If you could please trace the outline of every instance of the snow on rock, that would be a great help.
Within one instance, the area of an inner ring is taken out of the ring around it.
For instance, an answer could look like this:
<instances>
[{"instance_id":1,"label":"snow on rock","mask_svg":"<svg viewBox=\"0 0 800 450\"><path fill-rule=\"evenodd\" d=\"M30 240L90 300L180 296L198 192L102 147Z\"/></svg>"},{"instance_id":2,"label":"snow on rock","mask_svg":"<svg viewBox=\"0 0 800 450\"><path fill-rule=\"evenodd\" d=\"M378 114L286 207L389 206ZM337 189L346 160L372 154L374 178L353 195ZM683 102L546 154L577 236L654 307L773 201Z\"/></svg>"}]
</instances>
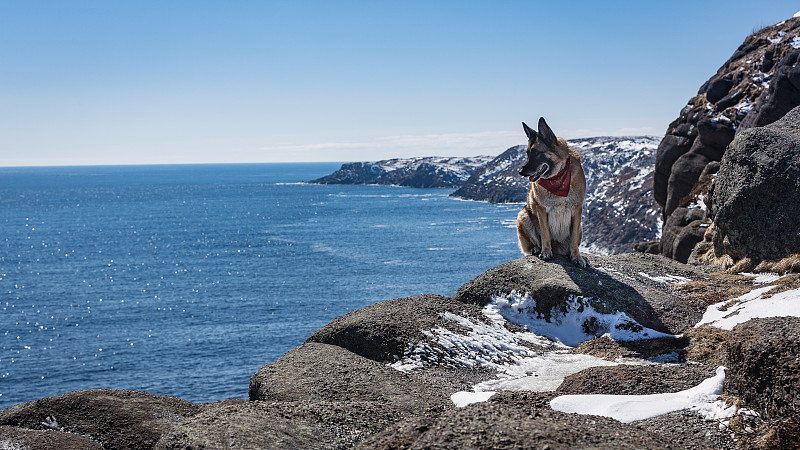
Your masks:
<instances>
[{"instance_id":1,"label":"snow on rock","mask_svg":"<svg viewBox=\"0 0 800 450\"><path fill-rule=\"evenodd\" d=\"M491 323L484 323L450 313L446 313L442 316L469 331L459 333L440 327L422 332L431 340L409 346L401 359L389 366L406 373L432 365L494 369L498 374L497 378L473 386L473 392L460 392L451 399L458 406L486 400L496 391L509 390L551 391L556 389L565 377L590 367L615 365L616 363L587 355L567 353L568 347L531 332L511 332L505 326L506 319L499 315L491 315ZM533 351L534 345L547 350Z\"/></svg>"},{"instance_id":2,"label":"snow on rock","mask_svg":"<svg viewBox=\"0 0 800 450\"><path fill-rule=\"evenodd\" d=\"M435 363L439 365L461 367L484 367L502 371L509 365L517 365L523 358L536 356L536 353L522 342L529 342L541 345L549 345L549 340L531 333L515 333L508 330L500 322L484 323L450 313L445 313L443 317L469 330L464 334L455 332L443 327L422 331L435 345L424 342L409 346L401 359L390 365L395 369L407 372L424 367L428 364Z\"/></svg>"},{"instance_id":3,"label":"snow on rock","mask_svg":"<svg viewBox=\"0 0 800 450\"><path fill-rule=\"evenodd\" d=\"M644 272L638 272L638 274L648 279L661 283L669 285L675 285L684 284L692 281L691 279L684 277L676 275L664 274L666 275L650 275Z\"/></svg>"},{"instance_id":4,"label":"snow on rock","mask_svg":"<svg viewBox=\"0 0 800 450\"><path fill-rule=\"evenodd\" d=\"M455 393L451 395L451 400L455 406L460 408L466 406L470 404L484 402L493 396L496 392L489 391L485 392L473 392L461 391Z\"/></svg>"},{"instance_id":5,"label":"snow on rock","mask_svg":"<svg viewBox=\"0 0 800 450\"><path fill-rule=\"evenodd\" d=\"M609 417L624 423L628 423L653 417L688 408L694 409L707 419L714 420L733 416L736 412L736 406L727 407L724 402L719 401L719 396L722 392L725 373L725 368L721 366L717 370L714 376L703 381L697 386L680 392L644 395L610 395L596 394L559 396L550 401L550 405L556 411Z\"/></svg>"},{"instance_id":6,"label":"snow on rock","mask_svg":"<svg viewBox=\"0 0 800 450\"><path fill-rule=\"evenodd\" d=\"M800 289L790 290L778 293L767 298L761 296L777 286L771 285L755 289L737 298L713 304L708 307L701 320L695 327L706 324L722 329L731 330L737 325L751 319L760 318L790 316L800 317Z\"/></svg>"},{"instance_id":7,"label":"snow on rock","mask_svg":"<svg viewBox=\"0 0 800 450\"><path fill-rule=\"evenodd\" d=\"M625 341L673 336L643 326L623 312L617 312L613 314L602 314L596 311L585 298L571 295L565 304L566 312L553 309L549 321L536 311L536 301L527 294L523 295L515 292L509 295L496 296L484 309L484 314L496 320L502 318L523 326L540 336L544 336L567 346L576 346L585 341L605 334L613 339Z\"/></svg>"}]
</instances>

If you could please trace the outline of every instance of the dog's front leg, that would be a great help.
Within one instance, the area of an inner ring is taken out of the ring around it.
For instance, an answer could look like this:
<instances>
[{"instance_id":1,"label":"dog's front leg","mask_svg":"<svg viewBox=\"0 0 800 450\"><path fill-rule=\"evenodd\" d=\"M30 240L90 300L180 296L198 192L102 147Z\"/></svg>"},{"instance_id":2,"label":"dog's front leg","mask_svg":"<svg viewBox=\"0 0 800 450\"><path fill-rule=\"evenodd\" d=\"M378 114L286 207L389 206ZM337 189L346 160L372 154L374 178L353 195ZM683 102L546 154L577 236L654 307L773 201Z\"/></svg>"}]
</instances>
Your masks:
<instances>
[{"instance_id":1,"label":"dog's front leg","mask_svg":"<svg viewBox=\"0 0 800 450\"><path fill-rule=\"evenodd\" d=\"M546 210L543 206L536 204L536 213L539 223L539 229L541 240L541 252L539 256L542 260L549 260L553 258L552 247L552 240L549 228L548 214Z\"/></svg>"},{"instance_id":2,"label":"dog's front leg","mask_svg":"<svg viewBox=\"0 0 800 450\"><path fill-rule=\"evenodd\" d=\"M576 265L582 268L586 267L586 261L580 254L579 247L582 237L581 221L582 211L581 205L578 205L572 212L570 236L571 239L570 244L570 260Z\"/></svg>"}]
</instances>

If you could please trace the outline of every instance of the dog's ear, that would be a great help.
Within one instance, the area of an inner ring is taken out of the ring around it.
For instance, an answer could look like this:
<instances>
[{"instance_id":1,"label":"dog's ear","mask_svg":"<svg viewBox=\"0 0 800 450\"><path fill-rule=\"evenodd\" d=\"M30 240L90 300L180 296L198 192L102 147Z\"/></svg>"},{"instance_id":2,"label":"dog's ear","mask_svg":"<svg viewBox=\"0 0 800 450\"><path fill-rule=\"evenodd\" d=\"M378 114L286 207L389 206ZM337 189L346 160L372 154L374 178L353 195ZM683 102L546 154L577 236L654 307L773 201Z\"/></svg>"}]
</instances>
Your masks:
<instances>
[{"instance_id":1,"label":"dog's ear","mask_svg":"<svg viewBox=\"0 0 800 450\"><path fill-rule=\"evenodd\" d=\"M535 141L536 136L536 132L533 130L523 122L522 121L522 125L525 132L529 140Z\"/></svg>"},{"instance_id":2,"label":"dog's ear","mask_svg":"<svg viewBox=\"0 0 800 450\"><path fill-rule=\"evenodd\" d=\"M544 118L540 117L538 124L538 133L540 137L546 145L551 146L557 142L557 138L551 129L547 124Z\"/></svg>"}]
</instances>

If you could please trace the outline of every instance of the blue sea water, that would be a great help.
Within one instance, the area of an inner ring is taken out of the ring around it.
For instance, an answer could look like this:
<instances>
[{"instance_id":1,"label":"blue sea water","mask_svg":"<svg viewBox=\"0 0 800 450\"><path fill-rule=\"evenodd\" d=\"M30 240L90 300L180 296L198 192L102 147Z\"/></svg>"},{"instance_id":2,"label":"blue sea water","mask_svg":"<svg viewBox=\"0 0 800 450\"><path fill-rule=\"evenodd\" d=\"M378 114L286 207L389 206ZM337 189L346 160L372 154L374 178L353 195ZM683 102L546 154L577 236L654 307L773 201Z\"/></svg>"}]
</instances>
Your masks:
<instances>
[{"instance_id":1,"label":"blue sea water","mask_svg":"<svg viewBox=\"0 0 800 450\"><path fill-rule=\"evenodd\" d=\"M518 257L514 222L519 206L460 201L449 197L450 190L373 186L316 185L301 183L336 170L338 163L272 164L0 168L0 407L76 390L95 388L134 389L180 397L198 403L247 396L249 376L302 342L314 331L339 315L376 302L423 293L452 295L457 288L489 268Z\"/></svg>"}]
</instances>

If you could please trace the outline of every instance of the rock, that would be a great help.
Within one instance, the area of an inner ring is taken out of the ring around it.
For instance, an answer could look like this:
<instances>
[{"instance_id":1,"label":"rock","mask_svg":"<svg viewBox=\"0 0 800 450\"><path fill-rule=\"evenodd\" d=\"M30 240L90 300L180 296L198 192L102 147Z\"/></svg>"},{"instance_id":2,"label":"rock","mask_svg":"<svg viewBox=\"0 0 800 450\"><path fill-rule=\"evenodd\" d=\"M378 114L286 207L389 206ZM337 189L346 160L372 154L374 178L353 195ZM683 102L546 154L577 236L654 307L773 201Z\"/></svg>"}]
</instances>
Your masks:
<instances>
[{"instance_id":1,"label":"rock","mask_svg":"<svg viewBox=\"0 0 800 450\"><path fill-rule=\"evenodd\" d=\"M632 424L624 424L605 417L562 413L550 409L548 403L553 394L516 391L504 391L493 396L488 402L475 404L446 412L435 421L409 421L371 437L358 448L381 449L405 448L410 449L452 448L493 449L545 448L554 449L586 448L599 449L655 449L668 448L665 437ZM697 442L698 448L707 448L702 442Z\"/></svg>"},{"instance_id":2,"label":"rock","mask_svg":"<svg viewBox=\"0 0 800 450\"><path fill-rule=\"evenodd\" d=\"M423 330L429 330L438 327L447 327L450 322L442 318L443 313L450 313L483 321L487 320L477 306L465 304L440 295L420 295L411 297L380 302L357 310L335 319L312 334L307 341L339 346L363 357L380 362L395 362L411 344L415 344L426 339Z\"/></svg>"},{"instance_id":3,"label":"rock","mask_svg":"<svg viewBox=\"0 0 800 450\"><path fill-rule=\"evenodd\" d=\"M439 412L452 404L448 396L458 389L453 386L436 385L424 377L399 371L381 363L357 355L337 346L310 342L292 350L279 359L264 366L251 377L249 392L250 400L293 402L346 401L357 401L380 402L403 414L421 416Z\"/></svg>"},{"instance_id":4,"label":"rock","mask_svg":"<svg viewBox=\"0 0 800 450\"><path fill-rule=\"evenodd\" d=\"M716 367L700 365L679 366L675 365L619 365L616 366L593 367L567 377L556 391L559 395L578 394L643 395L682 391L696 386L706 379L714 376Z\"/></svg>"},{"instance_id":5,"label":"rock","mask_svg":"<svg viewBox=\"0 0 800 450\"><path fill-rule=\"evenodd\" d=\"M593 268L581 269L573 265L565 258L558 257L552 262L545 262L534 256L521 258L491 269L461 287L453 296L454 300L481 305L489 303L494 296L527 293L536 300L536 311L549 321L553 310L566 311L571 296L582 298L598 312L605 313L624 312L642 325L660 331L676 334L695 324L702 316L705 306L677 301L673 296L653 286L655 282L650 277L678 272L700 278L699 272L675 263L665 263L664 259L642 254L628 254L621 258L607 257L592 257L589 262L600 269ZM606 272L603 267L614 267Z\"/></svg>"},{"instance_id":6,"label":"rock","mask_svg":"<svg viewBox=\"0 0 800 450\"><path fill-rule=\"evenodd\" d=\"M680 230L673 243L672 256L675 260L683 263L687 263L696 245L702 241L708 225L704 220L694 220Z\"/></svg>"},{"instance_id":7,"label":"rock","mask_svg":"<svg viewBox=\"0 0 800 450\"><path fill-rule=\"evenodd\" d=\"M745 129L767 125L779 119L800 103L800 67L796 67L800 54L800 49L787 55L782 59L775 70L767 93L759 98L752 111L742 121L740 128Z\"/></svg>"},{"instance_id":8,"label":"rock","mask_svg":"<svg viewBox=\"0 0 800 450\"><path fill-rule=\"evenodd\" d=\"M702 154L691 151L679 157L673 166L671 175L670 176L666 202L663 209L665 221L679 206L682 199L691 193L692 189L706 166L711 160Z\"/></svg>"},{"instance_id":9,"label":"rock","mask_svg":"<svg viewBox=\"0 0 800 450\"><path fill-rule=\"evenodd\" d=\"M366 437L394 424L402 415L389 404L374 401L256 402L240 401L209 408L196 416L183 422L161 438L154 448L158 450L218 448L259 449L339 449L350 448Z\"/></svg>"},{"instance_id":10,"label":"rock","mask_svg":"<svg viewBox=\"0 0 800 450\"><path fill-rule=\"evenodd\" d=\"M368 162L344 163L340 169L329 175L308 182L319 184L373 184L394 185L423 188L448 187L458 187L477 170L492 158L485 156L476 157L431 157L385 160L372 163Z\"/></svg>"},{"instance_id":11,"label":"rock","mask_svg":"<svg viewBox=\"0 0 800 450\"><path fill-rule=\"evenodd\" d=\"M800 317L774 317L763 319L754 319L734 327L726 342L727 354L729 363L725 381L725 391L739 397L750 407L758 408L764 418L772 421L793 418L797 421L800 409Z\"/></svg>"},{"instance_id":12,"label":"rock","mask_svg":"<svg viewBox=\"0 0 800 450\"><path fill-rule=\"evenodd\" d=\"M668 258L672 258L685 263L692 249L697 242L689 246L690 242L680 241L679 237L690 224L695 224L696 228L702 223L705 213L700 209L692 209L684 207L679 207L668 218L662 229L661 248L661 253ZM681 253L676 256L676 250ZM702 241L702 232L699 237Z\"/></svg>"},{"instance_id":13,"label":"rock","mask_svg":"<svg viewBox=\"0 0 800 450\"><path fill-rule=\"evenodd\" d=\"M709 102L716 103L728 94L730 90L734 85L733 81L727 78L717 78L709 82L705 91L706 96Z\"/></svg>"},{"instance_id":14,"label":"rock","mask_svg":"<svg viewBox=\"0 0 800 450\"><path fill-rule=\"evenodd\" d=\"M103 446L86 437L71 433L55 430L32 430L7 426L0 426L0 449L7 450L47 449L70 450L103 450Z\"/></svg>"},{"instance_id":15,"label":"rock","mask_svg":"<svg viewBox=\"0 0 800 450\"><path fill-rule=\"evenodd\" d=\"M794 18L764 28L747 37L731 57L699 90L697 95L682 109L678 118L669 125L667 132L660 144L656 160L653 191L656 202L661 206L665 223L682 203L687 195L694 190L706 165L722 160L735 134L748 128L761 126L774 122L794 107L800 105L800 67L796 67L800 53L793 45L800 23L800 18ZM676 253L673 246L662 242L661 248L662 254L673 257ZM682 234L692 241L696 239L696 230L688 230ZM666 239L672 239L683 232L673 231ZM687 252L682 249L678 253L683 258ZM699 193L707 197L708 188Z\"/></svg>"},{"instance_id":16,"label":"rock","mask_svg":"<svg viewBox=\"0 0 800 450\"><path fill-rule=\"evenodd\" d=\"M668 134L663 138L658 147L655 163L654 184L654 198L658 204L664 207L668 194L669 177L672 171L672 167L679 157L688 152L692 145L692 140L688 138L680 136ZM690 126L688 124L683 125Z\"/></svg>"},{"instance_id":17,"label":"rock","mask_svg":"<svg viewBox=\"0 0 800 450\"><path fill-rule=\"evenodd\" d=\"M637 243L634 247L634 251L643 253L654 254L659 254L660 245L660 241L655 240L653 241L649 241Z\"/></svg>"},{"instance_id":18,"label":"rock","mask_svg":"<svg viewBox=\"0 0 800 450\"><path fill-rule=\"evenodd\" d=\"M749 258L756 260L776 260L800 252L800 211L796 206L800 191L800 106L789 112L784 118L770 125L746 130L739 133L724 157L710 194L713 207L712 213L715 226L713 242L716 255L728 254L736 259Z\"/></svg>"},{"instance_id":19,"label":"rock","mask_svg":"<svg viewBox=\"0 0 800 450\"><path fill-rule=\"evenodd\" d=\"M0 424L33 430L57 429L90 437L107 449L151 449L162 435L187 418L199 412L197 405L174 397L155 395L138 391L97 389L72 392L59 396L46 398L13 406L0 411Z\"/></svg>"}]
</instances>

